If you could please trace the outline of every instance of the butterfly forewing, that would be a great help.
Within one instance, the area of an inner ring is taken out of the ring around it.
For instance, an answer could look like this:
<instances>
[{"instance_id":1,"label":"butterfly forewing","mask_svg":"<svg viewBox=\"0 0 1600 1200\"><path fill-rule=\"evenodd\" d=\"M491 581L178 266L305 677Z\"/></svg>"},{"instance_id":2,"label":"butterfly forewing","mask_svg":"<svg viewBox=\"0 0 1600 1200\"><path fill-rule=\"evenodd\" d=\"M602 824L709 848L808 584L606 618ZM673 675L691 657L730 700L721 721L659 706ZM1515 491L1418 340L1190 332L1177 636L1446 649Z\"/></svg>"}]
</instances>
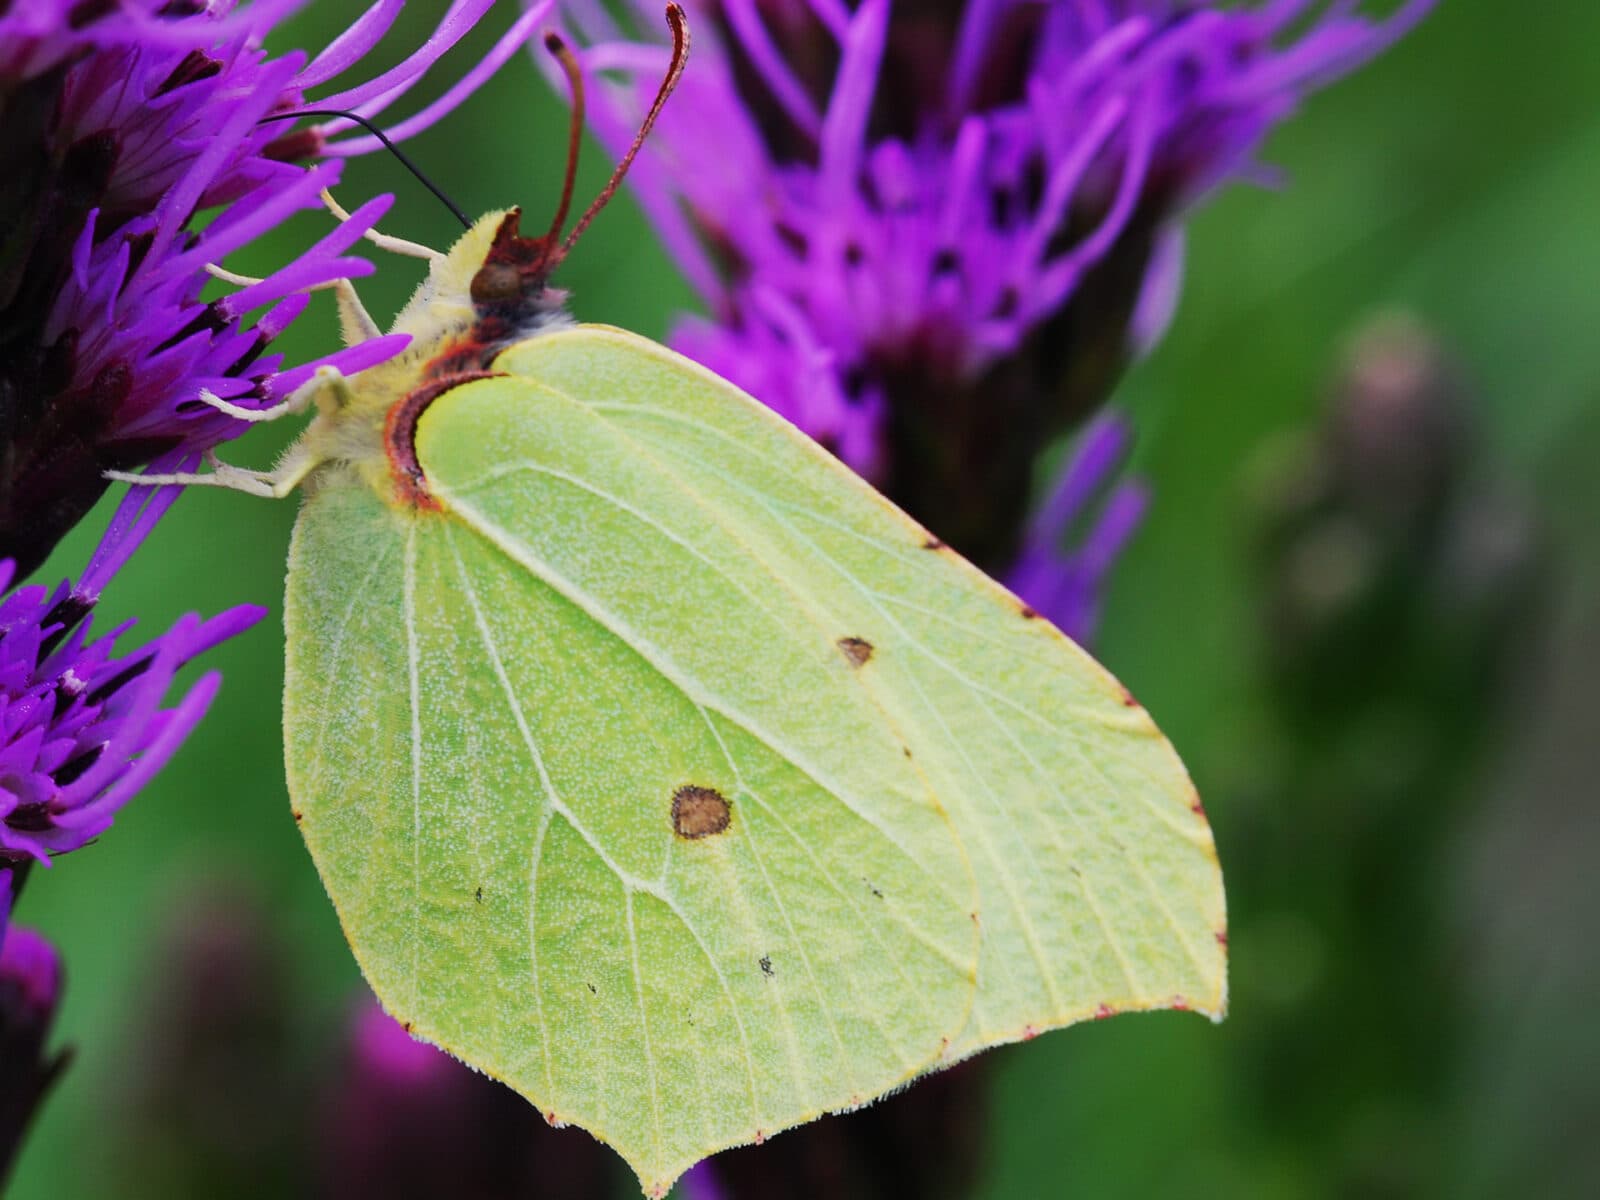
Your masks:
<instances>
[{"instance_id":1,"label":"butterfly forewing","mask_svg":"<svg viewBox=\"0 0 1600 1200\"><path fill-rule=\"evenodd\" d=\"M329 472L303 507L290 560L286 721L290 787L308 844L367 977L388 1009L418 1033L524 1093L553 1120L577 1123L618 1148L654 1195L704 1155L861 1102L963 1055L1085 1017L1138 1008L1187 1007L1219 1016L1225 1004L1225 903L1210 830L1183 767L1145 712L1089 657L775 415L716 376L642 338L591 325L542 335L499 355L493 377L449 388L419 419L415 450L437 510L401 504L347 474Z\"/></svg>"},{"instance_id":2,"label":"butterfly forewing","mask_svg":"<svg viewBox=\"0 0 1600 1200\"><path fill-rule=\"evenodd\" d=\"M1212 834L1185 768L1145 711L1104 669L1015 598L956 556L798 431L718 377L657 345L622 331L590 326L526 343L501 357L496 367L537 379L586 405L636 457L674 475L694 502L669 509L668 526L690 511L727 529L756 561L864 659L853 676L918 764L954 824L977 879L982 939L978 1000L951 1054L958 1056L1079 1019L1133 1009L1188 1007L1219 1017L1225 1007L1225 905Z\"/></svg>"},{"instance_id":3,"label":"butterfly forewing","mask_svg":"<svg viewBox=\"0 0 1600 1200\"><path fill-rule=\"evenodd\" d=\"M366 974L387 1007L417 1032L523 1092L553 1119L578 1123L614 1145L656 1192L703 1155L869 1099L937 1064L964 1027L974 997L978 944L974 879L948 818L823 611L782 582L726 522L586 405L526 378L471 383L448 393L423 417L417 447L443 512L405 511L361 487L327 486L306 502L290 562L289 777L305 834Z\"/></svg>"}]
</instances>

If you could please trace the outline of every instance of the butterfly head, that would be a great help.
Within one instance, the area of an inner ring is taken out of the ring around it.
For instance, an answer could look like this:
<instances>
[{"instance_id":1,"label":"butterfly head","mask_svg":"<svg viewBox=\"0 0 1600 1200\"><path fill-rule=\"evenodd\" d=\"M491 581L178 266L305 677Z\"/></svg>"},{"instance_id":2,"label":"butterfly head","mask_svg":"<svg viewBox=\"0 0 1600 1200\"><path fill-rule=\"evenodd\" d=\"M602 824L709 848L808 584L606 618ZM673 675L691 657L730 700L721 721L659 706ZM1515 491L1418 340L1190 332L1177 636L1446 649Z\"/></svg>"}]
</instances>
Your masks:
<instances>
[{"instance_id":1,"label":"butterfly head","mask_svg":"<svg viewBox=\"0 0 1600 1200\"><path fill-rule=\"evenodd\" d=\"M552 306L547 299L549 277L566 253L552 235L531 238L520 235L521 209L512 209L501 217L481 265L473 275L469 287L470 299L479 311L515 311Z\"/></svg>"},{"instance_id":2,"label":"butterfly head","mask_svg":"<svg viewBox=\"0 0 1600 1200\"><path fill-rule=\"evenodd\" d=\"M617 165L609 181L563 239L562 231L570 210L584 119L584 82L581 68L572 52L554 31L545 35L545 46L566 73L572 97L566 167L560 200L548 231L540 237L525 237L520 234L520 208L504 214L482 263L471 280L470 296L477 311L514 313L559 307L559 296L549 289L547 281L594 218L615 194L665 103L682 75L689 47L688 27L682 7L670 2L665 13L673 35L672 57L658 92L626 154Z\"/></svg>"},{"instance_id":3,"label":"butterfly head","mask_svg":"<svg viewBox=\"0 0 1600 1200\"><path fill-rule=\"evenodd\" d=\"M566 235L562 236L570 210L584 119L584 89L581 67L562 39L553 32L546 35L545 44L567 75L573 95L564 183L554 217L544 234L530 238L521 232L521 209L492 213L475 223L446 256L436 261L427 280L396 322L395 331L413 334L426 381L487 369L505 346L571 322L564 309L566 293L550 286L551 277L587 227L614 194L682 73L690 43L683 8L673 2L666 10L673 37L672 59L656 96L631 146L604 187Z\"/></svg>"}]
</instances>

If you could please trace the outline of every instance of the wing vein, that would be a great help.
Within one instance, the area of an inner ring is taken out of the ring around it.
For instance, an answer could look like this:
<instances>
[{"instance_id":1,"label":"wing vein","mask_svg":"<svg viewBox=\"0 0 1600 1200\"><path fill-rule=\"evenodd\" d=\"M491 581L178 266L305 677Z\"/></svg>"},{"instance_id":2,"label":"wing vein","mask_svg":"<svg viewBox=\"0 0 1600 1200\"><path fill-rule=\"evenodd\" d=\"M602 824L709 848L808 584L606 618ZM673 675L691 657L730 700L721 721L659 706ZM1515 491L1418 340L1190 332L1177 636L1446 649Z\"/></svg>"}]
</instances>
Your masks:
<instances>
[{"instance_id":1,"label":"wing vein","mask_svg":"<svg viewBox=\"0 0 1600 1200\"><path fill-rule=\"evenodd\" d=\"M773 518L818 559L849 582L921 659L946 672L970 692L978 691L967 678L939 655L928 649L877 601L873 593L764 498L758 498ZM974 822L985 852L1002 883L1053 1005L1058 1012L1063 1011L1058 982L1012 872L996 852L984 822ZM997 821L1004 821L1016 835L1015 842L1023 847L1035 879L1049 879L1034 857L1030 840L1017 829L1014 813L995 796L985 776L972 762L963 739L951 728L944 713L932 701L913 672L907 671L908 679L962 761L969 776L980 784ZM1129 988L1135 992L1143 992L1117 939L1113 935L1088 879L1078 876L1084 895L1109 946L1117 958ZM1051 823L1041 822L1063 857L1069 857ZM1009 730L984 705L985 711L1006 736L1015 742Z\"/></svg>"},{"instance_id":2,"label":"wing vein","mask_svg":"<svg viewBox=\"0 0 1600 1200\"><path fill-rule=\"evenodd\" d=\"M722 969L693 923L664 888L654 887L623 869L560 798L549 773L483 610L482 605L451 532L449 542L472 611L480 641L544 789L547 801L546 815L540 826L539 843L540 849L551 813L561 816L629 892L637 891L651 896L667 906L695 940L735 1013L748 1067L753 1063L748 1037L735 1000ZM545 1061L547 1082L553 1097L555 1089L551 1073L553 1060L543 1017L542 995L540 991L536 943L530 943L530 955L534 965L536 1005L546 1048ZM751 1075L753 1111L756 1099L755 1083ZM530 879L530 896L535 882Z\"/></svg>"},{"instance_id":3,"label":"wing vein","mask_svg":"<svg viewBox=\"0 0 1600 1200\"><path fill-rule=\"evenodd\" d=\"M758 845L754 829L746 822L745 835L762 882L771 896L781 918L799 952L813 991L818 997L820 1010L825 1013L830 1031L839 1050L841 1063L849 1064L851 1060L827 999L823 994L809 955L779 891L771 881ZM801 1072L792 1016L781 989L772 989L774 1001L782 1015L786 1031L791 1074L797 1091L810 1091ZM698 711L733 773L741 792L756 799L756 795L746 782L741 769L705 709L699 707Z\"/></svg>"},{"instance_id":4,"label":"wing vein","mask_svg":"<svg viewBox=\"0 0 1600 1200\"><path fill-rule=\"evenodd\" d=\"M478 636L506 699L549 802L539 824L529 876L530 929L529 952L534 985L535 1007L543 1040L546 1081L553 1101L555 1096L553 1065L548 1029L544 1018L535 921L537 898L537 872L550 817L558 802L542 756L527 725L491 631L488 626L478 594L456 544L454 532L447 527L447 539L468 604L472 611Z\"/></svg>"},{"instance_id":5,"label":"wing vein","mask_svg":"<svg viewBox=\"0 0 1600 1200\"><path fill-rule=\"evenodd\" d=\"M404 552L403 609L406 630L411 728L413 890L412 935L412 1004L414 1014L421 1004L420 951L422 941L420 880L422 737L416 614L416 529L414 525L408 529Z\"/></svg>"},{"instance_id":6,"label":"wing vein","mask_svg":"<svg viewBox=\"0 0 1600 1200\"><path fill-rule=\"evenodd\" d=\"M624 887L626 920L636 995L639 1003L639 1021L651 1091L653 1133L657 1161L661 1159L662 1118L654 1050L649 1028L648 1009L645 997L642 973L639 960L638 941L633 901L633 889Z\"/></svg>"},{"instance_id":7,"label":"wing vein","mask_svg":"<svg viewBox=\"0 0 1600 1200\"><path fill-rule=\"evenodd\" d=\"M758 721L734 711L678 671L650 639L615 616L577 584L531 553L527 547L464 497L453 495L450 502L458 515L487 540L584 612L597 626L626 645L690 701L718 714L772 749L893 844L907 860L920 865L920 861L891 829L851 800L845 789L825 782L825 773L802 761L803 756L771 734ZM640 880L640 891L648 889Z\"/></svg>"}]
</instances>

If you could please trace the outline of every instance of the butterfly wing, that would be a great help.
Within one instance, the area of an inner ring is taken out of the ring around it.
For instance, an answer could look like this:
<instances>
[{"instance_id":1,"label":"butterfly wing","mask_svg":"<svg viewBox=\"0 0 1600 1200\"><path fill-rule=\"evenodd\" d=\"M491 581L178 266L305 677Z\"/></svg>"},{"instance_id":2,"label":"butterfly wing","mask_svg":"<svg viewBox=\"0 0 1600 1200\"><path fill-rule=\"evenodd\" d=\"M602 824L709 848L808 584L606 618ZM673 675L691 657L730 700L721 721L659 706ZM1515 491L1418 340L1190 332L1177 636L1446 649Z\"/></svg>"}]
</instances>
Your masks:
<instances>
[{"instance_id":1,"label":"butterfly wing","mask_svg":"<svg viewBox=\"0 0 1600 1200\"><path fill-rule=\"evenodd\" d=\"M418 450L445 511L399 509L364 486L325 486L305 503L292 548L288 599L287 762L300 825L364 972L389 1011L421 1035L526 1094L553 1120L579 1124L616 1147L655 1194L704 1155L873 1098L934 1065L965 1026L975 988L978 933L972 872L929 783L805 590L787 586L738 534L586 405L528 378L469 384L444 395L424 417Z\"/></svg>"},{"instance_id":2,"label":"butterfly wing","mask_svg":"<svg viewBox=\"0 0 1600 1200\"><path fill-rule=\"evenodd\" d=\"M622 331L588 326L538 337L499 356L500 377L451 389L419 421L416 449L441 513L397 509L364 487L325 488L305 505L291 555L287 718L290 784L309 844L367 976L388 1008L417 1032L523 1092L551 1117L585 1126L622 1152L654 1195L701 1156L873 1098L912 1075L991 1045L1111 1010L1181 1006L1219 1015L1225 1003L1224 903L1211 835L1180 762L1141 708L1092 660L771 412L687 359Z\"/></svg>"},{"instance_id":3,"label":"butterfly wing","mask_svg":"<svg viewBox=\"0 0 1600 1200\"><path fill-rule=\"evenodd\" d=\"M522 344L500 357L496 368L534 379L582 404L632 462L646 463L676 480L675 500L652 514L686 543L695 542L690 520L727 529L777 586L798 596L819 619L816 638L851 638L871 651L852 677L905 744L952 821L976 877L982 937L978 995L969 1021L949 1052L954 1058L1080 1019L1134 1009L1188 1007L1220 1018L1226 1006L1226 907L1213 837L1191 780L1145 710L1093 659L986 576L954 554L787 422L712 373L656 344L618 329L585 326ZM431 449L441 486L453 491L476 472L471 445L441 436ZM521 530L540 523L538 512L506 509L501 519ZM748 646L741 659L755 675L773 670Z\"/></svg>"}]
</instances>

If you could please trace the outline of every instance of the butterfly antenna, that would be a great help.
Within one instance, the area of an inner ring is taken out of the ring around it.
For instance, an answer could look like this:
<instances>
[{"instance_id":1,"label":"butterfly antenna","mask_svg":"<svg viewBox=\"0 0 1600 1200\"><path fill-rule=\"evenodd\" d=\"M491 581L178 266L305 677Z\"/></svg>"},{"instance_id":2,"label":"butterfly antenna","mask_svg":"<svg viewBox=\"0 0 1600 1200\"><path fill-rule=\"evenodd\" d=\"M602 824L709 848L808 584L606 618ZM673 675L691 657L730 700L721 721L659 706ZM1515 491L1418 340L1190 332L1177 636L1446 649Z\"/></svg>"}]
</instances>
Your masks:
<instances>
[{"instance_id":1,"label":"butterfly antenna","mask_svg":"<svg viewBox=\"0 0 1600 1200\"><path fill-rule=\"evenodd\" d=\"M558 62L567 78L571 95L571 108L566 166L564 179L557 210L544 240L548 245L554 245L568 216L575 186L585 109L585 91L581 70L573 53L558 34L552 31L545 34L544 43L547 50Z\"/></svg>"},{"instance_id":2,"label":"butterfly antenna","mask_svg":"<svg viewBox=\"0 0 1600 1200\"><path fill-rule=\"evenodd\" d=\"M292 120L302 117L326 117L347 119L360 125L379 141L415 178L446 206L465 228L470 229L473 223L455 202L422 171L420 167L407 155L379 128L366 118L354 112L345 110L317 109L262 117L258 124Z\"/></svg>"},{"instance_id":3,"label":"butterfly antenna","mask_svg":"<svg viewBox=\"0 0 1600 1200\"><path fill-rule=\"evenodd\" d=\"M683 9L678 3L668 3L666 10L666 18L673 35L672 58L657 93L630 147L615 169L609 181L578 221L561 246L560 255L564 257L594 218L615 194L668 99L680 80L686 64L690 42L688 23Z\"/></svg>"}]
</instances>

